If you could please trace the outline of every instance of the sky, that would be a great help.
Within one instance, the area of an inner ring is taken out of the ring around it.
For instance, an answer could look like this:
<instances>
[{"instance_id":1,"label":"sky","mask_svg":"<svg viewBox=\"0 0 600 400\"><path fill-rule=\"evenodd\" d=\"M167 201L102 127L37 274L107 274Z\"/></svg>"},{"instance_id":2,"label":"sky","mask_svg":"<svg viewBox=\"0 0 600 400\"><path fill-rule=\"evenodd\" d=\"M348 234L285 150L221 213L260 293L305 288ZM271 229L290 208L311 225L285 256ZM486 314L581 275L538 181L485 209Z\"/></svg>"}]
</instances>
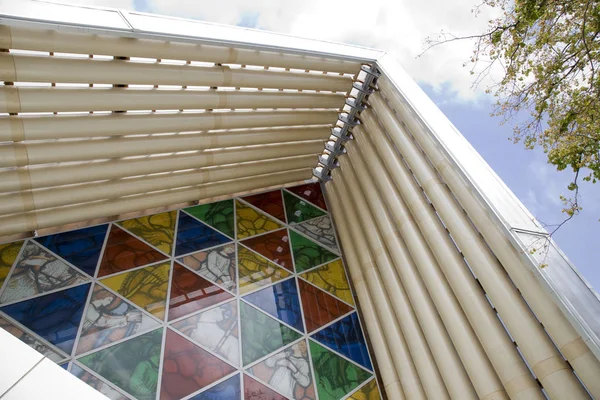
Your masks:
<instances>
[{"instance_id":1,"label":"sky","mask_svg":"<svg viewBox=\"0 0 600 400\"><path fill-rule=\"evenodd\" d=\"M494 98L484 93L485 85L499 78L499 71L493 71L489 79L477 88L472 87L472 76L463 64L471 56L473 44L467 41L457 42L431 49L423 54L425 39L442 31L459 35L480 34L494 15L492 11L484 11L476 17L472 11L477 0L391 0L369 1L347 0L343 2L327 0L221 0L217 1L195 0L60 0L59 2L113 7L260 29L311 38L334 41L382 49L393 55L491 166L532 213L543 223L554 224L563 221L559 196L567 193L566 186L572 176L568 172L559 173L549 164L541 151L525 150L521 144L514 144L508 139L512 133L511 124L501 125L499 117L491 117ZM588 184L581 187L583 211L556 232L554 239L581 273L596 290L600 290L600 271L597 259L600 240L600 184L594 185Z\"/></svg>"}]
</instances>

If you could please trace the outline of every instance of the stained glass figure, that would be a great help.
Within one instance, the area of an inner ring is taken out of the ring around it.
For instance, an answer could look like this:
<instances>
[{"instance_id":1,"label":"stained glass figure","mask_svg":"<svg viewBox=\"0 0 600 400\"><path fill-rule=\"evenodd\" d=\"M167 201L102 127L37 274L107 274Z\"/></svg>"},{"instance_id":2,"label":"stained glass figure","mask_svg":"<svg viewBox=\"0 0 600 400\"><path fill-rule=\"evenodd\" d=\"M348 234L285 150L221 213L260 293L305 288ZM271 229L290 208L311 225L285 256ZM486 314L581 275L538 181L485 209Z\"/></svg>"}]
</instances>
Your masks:
<instances>
[{"instance_id":1,"label":"stained glass figure","mask_svg":"<svg viewBox=\"0 0 600 400\"><path fill-rule=\"evenodd\" d=\"M238 262L239 288L240 294L244 294L256 289L266 286L286 278L292 274L261 256L242 246L238 246Z\"/></svg>"},{"instance_id":2,"label":"stained glass figure","mask_svg":"<svg viewBox=\"0 0 600 400\"><path fill-rule=\"evenodd\" d=\"M283 222L286 222L282 195L280 189L272 191L243 197L243 200L261 210Z\"/></svg>"},{"instance_id":3,"label":"stained glass figure","mask_svg":"<svg viewBox=\"0 0 600 400\"><path fill-rule=\"evenodd\" d=\"M326 263L338 258L338 256L313 241L298 233L290 229L290 236L292 249L296 271L299 273L322 264Z\"/></svg>"},{"instance_id":4,"label":"stained glass figure","mask_svg":"<svg viewBox=\"0 0 600 400\"><path fill-rule=\"evenodd\" d=\"M372 376L371 374L358 366L328 350L310 339L309 344L315 373L319 398L321 400L339 400Z\"/></svg>"},{"instance_id":5,"label":"stained glass figure","mask_svg":"<svg viewBox=\"0 0 600 400\"><path fill-rule=\"evenodd\" d=\"M243 297L246 301L256 306L262 310L302 332L304 332L299 298L295 279L289 279Z\"/></svg>"},{"instance_id":6,"label":"stained glass figure","mask_svg":"<svg viewBox=\"0 0 600 400\"><path fill-rule=\"evenodd\" d=\"M275 320L269 316L240 301L241 313L242 353L243 364L247 365L296 340L300 337L299 333Z\"/></svg>"},{"instance_id":7,"label":"stained glass figure","mask_svg":"<svg viewBox=\"0 0 600 400\"><path fill-rule=\"evenodd\" d=\"M171 255L172 251L175 226L177 211L172 211L153 215L140 217L119 222L117 224L136 236L143 239L167 255Z\"/></svg>"},{"instance_id":8,"label":"stained glass figure","mask_svg":"<svg viewBox=\"0 0 600 400\"><path fill-rule=\"evenodd\" d=\"M93 290L83 321L83 324L77 348L77 354L81 354L145 331L158 328L160 324L148 315L133 305L100 286L96 285Z\"/></svg>"},{"instance_id":9,"label":"stained glass figure","mask_svg":"<svg viewBox=\"0 0 600 400\"><path fill-rule=\"evenodd\" d=\"M315 394L314 383L310 367L307 345L306 340L302 340L297 343L273 355L248 369L247 372L265 383L290 399L299 400L312 400L316 398Z\"/></svg>"},{"instance_id":10,"label":"stained glass figure","mask_svg":"<svg viewBox=\"0 0 600 400\"><path fill-rule=\"evenodd\" d=\"M235 232L234 223L235 218L234 213L233 200L226 200L217 202L185 208L184 211L214 228L225 234L231 238L235 238Z\"/></svg>"},{"instance_id":11,"label":"stained glass figure","mask_svg":"<svg viewBox=\"0 0 600 400\"><path fill-rule=\"evenodd\" d=\"M314 241L331 250L339 253L331 219L329 216L325 215L324 216L312 219L308 221L295 225L293 227Z\"/></svg>"},{"instance_id":12,"label":"stained glass figure","mask_svg":"<svg viewBox=\"0 0 600 400\"><path fill-rule=\"evenodd\" d=\"M90 288L90 283L82 285L1 307L0 310L42 338L54 345L67 354L71 353L81 319L86 299Z\"/></svg>"},{"instance_id":13,"label":"stained glass figure","mask_svg":"<svg viewBox=\"0 0 600 400\"><path fill-rule=\"evenodd\" d=\"M314 269L299 275L304 279L351 305L355 305L347 277L341 260L339 259Z\"/></svg>"},{"instance_id":14,"label":"stained glass figure","mask_svg":"<svg viewBox=\"0 0 600 400\"><path fill-rule=\"evenodd\" d=\"M95 275L96 270L108 228L106 224L51 235L34 239L40 244L78 268L85 273L91 276Z\"/></svg>"},{"instance_id":15,"label":"stained glass figure","mask_svg":"<svg viewBox=\"0 0 600 400\"><path fill-rule=\"evenodd\" d=\"M296 224L318 217L322 216L326 213L310 203L284 190L283 193L283 197L285 202L286 216L289 224Z\"/></svg>"},{"instance_id":16,"label":"stained glass figure","mask_svg":"<svg viewBox=\"0 0 600 400\"><path fill-rule=\"evenodd\" d=\"M31 297L35 295L66 287L80 284L89 280L87 276L56 257L33 241L29 241L25 245L16 263L15 268L7 281L4 289L0 298L1 303L13 302L19 300Z\"/></svg>"},{"instance_id":17,"label":"stained glass figure","mask_svg":"<svg viewBox=\"0 0 600 400\"><path fill-rule=\"evenodd\" d=\"M178 261L194 270L203 277L212 282L234 293L235 293L237 285L235 253L236 248L234 243L229 243L224 245L219 246L199 252L190 254L178 259Z\"/></svg>"},{"instance_id":18,"label":"stained glass figure","mask_svg":"<svg viewBox=\"0 0 600 400\"><path fill-rule=\"evenodd\" d=\"M167 257L147 244L141 241L117 226L112 224L109 234L98 273L98 277L101 277L149 264L166 259Z\"/></svg>"},{"instance_id":19,"label":"stained glass figure","mask_svg":"<svg viewBox=\"0 0 600 400\"><path fill-rule=\"evenodd\" d=\"M165 262L160 264L132 270L100 280L102 284L113 290L132 302L162 320L164 317L168 287L169 277L170 262Z\"/></svg>"},{"instance_id":20,"label":"stained glass figure","mask_svg":"<svg viewBox=\"0 0 600 400\"><path fill-rule=\"evenodd\" d=\"M234 368L173 331L167 330L164 350L160 400L178 400L234 372Z\"/></svg>"},{"instance_id":21,"label":"stained glass figure","mask_svg":"<svg viewBox=\"0 0 600 400\"><path fill-rule=\"evenodd\" d=\"M237 301L234 300L173 323L172 327L201 345L224 358L233 365L239 366L239 351L238 314Z\"/></svg>"},{"instance_id":22,"label":"stained glass figure","mask_svg":"<svg viewBox=\"0 0 600 400\"><path fill-rule=\"evenodd\" d=\"M169 321L189 314L232 298L232 295L178 263L174 263L172 282L169 305Z\"/></svg>"},{"instance_id":23,"label":"stained glass figure","mask_svg":"<svg viewBox=\"0 0 600 400\"><path fill-rule=\"evenodd\" d=\"M353 400L380 400L380 395L377 384L376 380L374 378L352 394L348 399Z\"/></svg>"},{"instance_id":24,"label":"stained glass figure","mask_svg":"<svg viewBox=\"0 0 600 400\"><path fill-rule=\"evenodd\" d=\"M106 396L112 400L128 400L128 398L122 394L120 392L91 373L85 370L75 363L71 366L71 373L90 386Z\"/></svg>"},{"instance_id":25,"label":"stained glass figure","mask_svg":"<svg viewBox=\"0 0 600 400\"><path fill-rule=\"evenodd\" d=\"M68 357L58 350L53 348L49 343L45 343L42 339L38 338L22 329L10 321L0 316L0 327L14 336L27 345L54 362L58 362Z\"/></svg>"},{"instance_id":26,"label":"stained glass figure","mask_svg":"<svg viewBox=\"0 0 600 400\"><path fill-rule=\"evenodd\" d=\"M240 374L235 375L197 395L193 396L190 400L240 400L241 393L240 380Z\"/></svg>"},{"instance_id":27,"label":"stained glass figure","mask_svg":"<svg viewBox=\"0 0 600 400\"><path fill-rule=\"evenodd\" d=\"M241 241L241 243L270 260L283 267L293 272L293 265L292 256L290 248L290 241L287 229L281 229Z\"/></svg>"},{"instance_id":28,"label":"stained glass figure","mask_svg":"<svg viewBox=\"0 0 600 400\"><path fill-rule=\"evenodd\" d=\"M372 370L372 366L370 360L364 336L356 312L355 312L317 332L312 337L313 339L345 356L359 364L367 369Z\"/></svg>"},{"instance_id":29,"label":"stained glass figure","mask_svg":"<svg viewBox=\"0 0 600 400\"><path fill-rule=\"evenodd\" d=\"M244 374L244 400L288 400L283 396L271 389L248 376L249 375Z\"/></svg>"},{"instance_id":30,"label":"stained glass figure","mask_svg":"<svg viewBox=\"0 0 600 400\"><path fill-rule=\"evenodd\" d=\"M325 292L300 279L298 281L307 331L311 332L350 312L353 308Z\"/></svg>"},{"instance_id":31,"label":"stained glass figure","mask_svg":"<svg viewBox=\"0 0 600 400\"><path fill-rule=\"evenodd\" d=\"M11 268L15 261L24 242L23 241L11 242L13 243L0 244L0 287L1 287L9 273Z\"/></svg>"},{"instance_id":32,"label":"stained glass figure","mask_svg":"<svg viewBox=\"0 0 600 400\"><path fill-rule=\"evenodd\" d=\"M79 362L116 386L140 400L155 400L157 389L162 339L162 329L158 329L77 359Z\"/></svg>"},{"instance_id":33,"label":"stained glass figure","mask_svg":"<svg viewBox=\"0 0 600 400\"><path fill-rule=\"evenodd\" d=\"M238 239L242 239L278 229L282 228L282 225L266 215L267 214L262 213L242 202L236 201L237 236Z\"/></svg>"},{"instance_id":34,"label":"stained glass figure","mask_svg":"<svg viewBox=\"0 0 600 400\"><path fill-rule=\"evenodd\" d=\"M328 210L327 209L325 201L319 181L313 183L305 184L285 189L299 196L324 210Z\"/></svg>"},{"instance_id":35,"label":"stained glass figure","mask_svg":"<svg viewBox=\"0 0 600 400\"><path fill-rule=\"evenodd\" d=\"M184 212L180 212L178 223L175 256L179 256L223 244L232 240L214 229L194 218Z\"/></svg>"}]
</instances>

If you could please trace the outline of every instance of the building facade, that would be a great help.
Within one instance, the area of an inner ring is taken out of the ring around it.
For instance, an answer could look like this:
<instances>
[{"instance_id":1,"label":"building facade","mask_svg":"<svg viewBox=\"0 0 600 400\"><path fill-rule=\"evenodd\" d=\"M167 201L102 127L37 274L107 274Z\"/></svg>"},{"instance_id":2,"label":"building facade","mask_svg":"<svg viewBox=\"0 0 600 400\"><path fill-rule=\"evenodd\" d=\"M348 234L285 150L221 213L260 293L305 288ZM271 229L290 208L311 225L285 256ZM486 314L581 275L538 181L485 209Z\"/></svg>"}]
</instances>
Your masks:
<instances>
[{"instance_id":1,"label":"building facade","mask_svg":"<svg viewBox=\"0 0 600 400\"><path fill-rule=\"evenodd\" d=\"M69 6L33 1L0 1L0 236L1 392L8 398L215 399L600 399L600 300L533 217L432 102L390 56L381 51L238 28L117 10Z\"/></svg>"}]
</instances>

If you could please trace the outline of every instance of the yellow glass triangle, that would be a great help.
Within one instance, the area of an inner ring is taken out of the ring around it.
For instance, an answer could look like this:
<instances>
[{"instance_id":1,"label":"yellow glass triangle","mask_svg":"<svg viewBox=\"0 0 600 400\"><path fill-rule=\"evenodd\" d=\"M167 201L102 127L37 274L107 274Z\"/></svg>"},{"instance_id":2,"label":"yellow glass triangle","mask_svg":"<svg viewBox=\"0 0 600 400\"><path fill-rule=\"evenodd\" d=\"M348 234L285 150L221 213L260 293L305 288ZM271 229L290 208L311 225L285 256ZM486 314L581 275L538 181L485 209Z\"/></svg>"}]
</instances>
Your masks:
<instances>
[{"instance_id":1,"label":"yellow glass triangle","mask_svg":"<svg viewBox=\"0 0 600 400\"><path fill-rule=\"evenodd\" d=\"M348 400L379 400L381 399L378 388L376 380L372 379L371 381L362 387L350 396Z\"/></svg>"},{"instance_id":2,"label":"yellow glass triangle","mask_svg":"<svg viewBox=\"0 0 600 400\"><path fill-rule=\"evenodd\" d=\"M244 294L259 288L264 287L291 276L291 273L271 262L267 259L240 245L238 247L238 267L239 281L238 285L240 294Z\"/></svg>"},{"instance_id":3,"label":"yellow glass triangle","mask_svg":"<svg viewBox=\"0 0 600 400\"><path fill-rule=\"evenodd\" d=\"M164 319L169 276L170 262L166 262L160 264L122 273L117 275L99 280L102 284L118 293L140 307L143 308L160 319Z\"/></svg>"},{"instance_id":4,"label":"yellow glass triangle","mask_svg":"<svg viewBox=\"0 0 600 400\"><path fill-rule=\"evenodd\" d=\"M176 210L132 219L119 222L117 224L136 236L144 240L168 255L171 255L173 244L175 225L177 214Z\"/></svg>"},{"instance_id":5,"label":"yellow glass triangle","mask_svg":"<svg viewBox=\"0 0 600 400\"><path fill-rule=\"evenodd\" d=\"M241 202L236 200L236 213L237 235L238 239L242 239L278 229L282 228L283 226L265 214Z\"/></svg>"},{"instance_id":6,"label":"yellow glass triangle","mask_svg":"<svg viewBox=\"0 0 600 400\"><path fill-rule=\"evenodd\" d=\"M0 287L8 275L12 266L15 261L24 242L19 240L18 242L14 242L0 245Z\"/></svg>"},{"instance_id":7,"label":"yellow glass triangle","mask_svg":"<svg viewBox=\"0 0 600 400\"><path fill-rule=\"evenodd\" d=\"M300 276L304 279L351 305L355 305L344 268L341 259L339 259L302 274Z\"/></svg>"}]
</instances>

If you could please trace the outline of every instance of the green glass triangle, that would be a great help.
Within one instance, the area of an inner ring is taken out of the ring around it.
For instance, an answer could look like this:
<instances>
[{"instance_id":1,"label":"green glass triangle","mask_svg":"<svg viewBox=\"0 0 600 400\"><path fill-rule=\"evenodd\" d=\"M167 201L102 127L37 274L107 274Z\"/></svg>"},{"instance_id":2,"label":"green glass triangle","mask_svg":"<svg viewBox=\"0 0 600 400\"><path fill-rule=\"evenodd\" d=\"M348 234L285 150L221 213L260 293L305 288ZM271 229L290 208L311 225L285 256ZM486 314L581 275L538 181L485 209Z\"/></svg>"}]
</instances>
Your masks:
<instances>
[{"instance_id":1,"label":"green glass triangle","mask_svg":"<svg viewBox=\"0 0 600 400\"><path fill-rule=\"evenodd\" d=\"M345 396L361 384L371 377L371 374L358 366L330 351L309 339L310 345L310 350L315 373L318 393L320 400L337 400Z\"/></svg>"},{"instance_id":2,"label":"green glass triangle","mask_svg":"<svg viewBox=\"0 0 600 400\"><path fill-rule=\"evenodd\" d=\"M161 328L83 357L77 360L113 384L140 400L154 400L156 396L158 377L158 372L161 352L162 332Z\"/></svg>"},{"instance_id":3,"label":"green glass triangle","mask_svg":"<svg viewBox=\"0 0 600 400\"><path fill-rule=\"evenodd\" d=\"M325 212L312 205L307 201L296 196L283 189L283 194L287 219L289 224L299 223L314 218L325 215Z\"/></svg>"},{"instance_id":4,"label":"green glass triangle","mask_svg":"<svg viewBox=\"0 0 600 400\"><path fill-rule=\"evenodd\" d=\"M309 239L289 229L293 256L295 264L296 272L299 273L311 268L331 261L339 257L338 256Z\"/></svg>"},{"instance_id":5,"label":"green glass triangle","mask_svg":"<svg viewBox=\"0 0 600 400\"><path fill-rule=\"evenodd\" d=\"M233 200L226 200L217 202L185 208L184 211L223 233L233 238L235 234L234 227L234 215Z\"/></svg>"},{"instance_id":6,"label":"green glass triangle","mask_svg":"<svg viewBox=\"0 0 600 400\"><path fill-rule=\"evenodd\" d=\"M276 320L241 301L241 321L242 343L242 352L243 364L246 365L277 350L298 339L302 336L292 329L282 324Z\"/></svg>"}]
</instances>

